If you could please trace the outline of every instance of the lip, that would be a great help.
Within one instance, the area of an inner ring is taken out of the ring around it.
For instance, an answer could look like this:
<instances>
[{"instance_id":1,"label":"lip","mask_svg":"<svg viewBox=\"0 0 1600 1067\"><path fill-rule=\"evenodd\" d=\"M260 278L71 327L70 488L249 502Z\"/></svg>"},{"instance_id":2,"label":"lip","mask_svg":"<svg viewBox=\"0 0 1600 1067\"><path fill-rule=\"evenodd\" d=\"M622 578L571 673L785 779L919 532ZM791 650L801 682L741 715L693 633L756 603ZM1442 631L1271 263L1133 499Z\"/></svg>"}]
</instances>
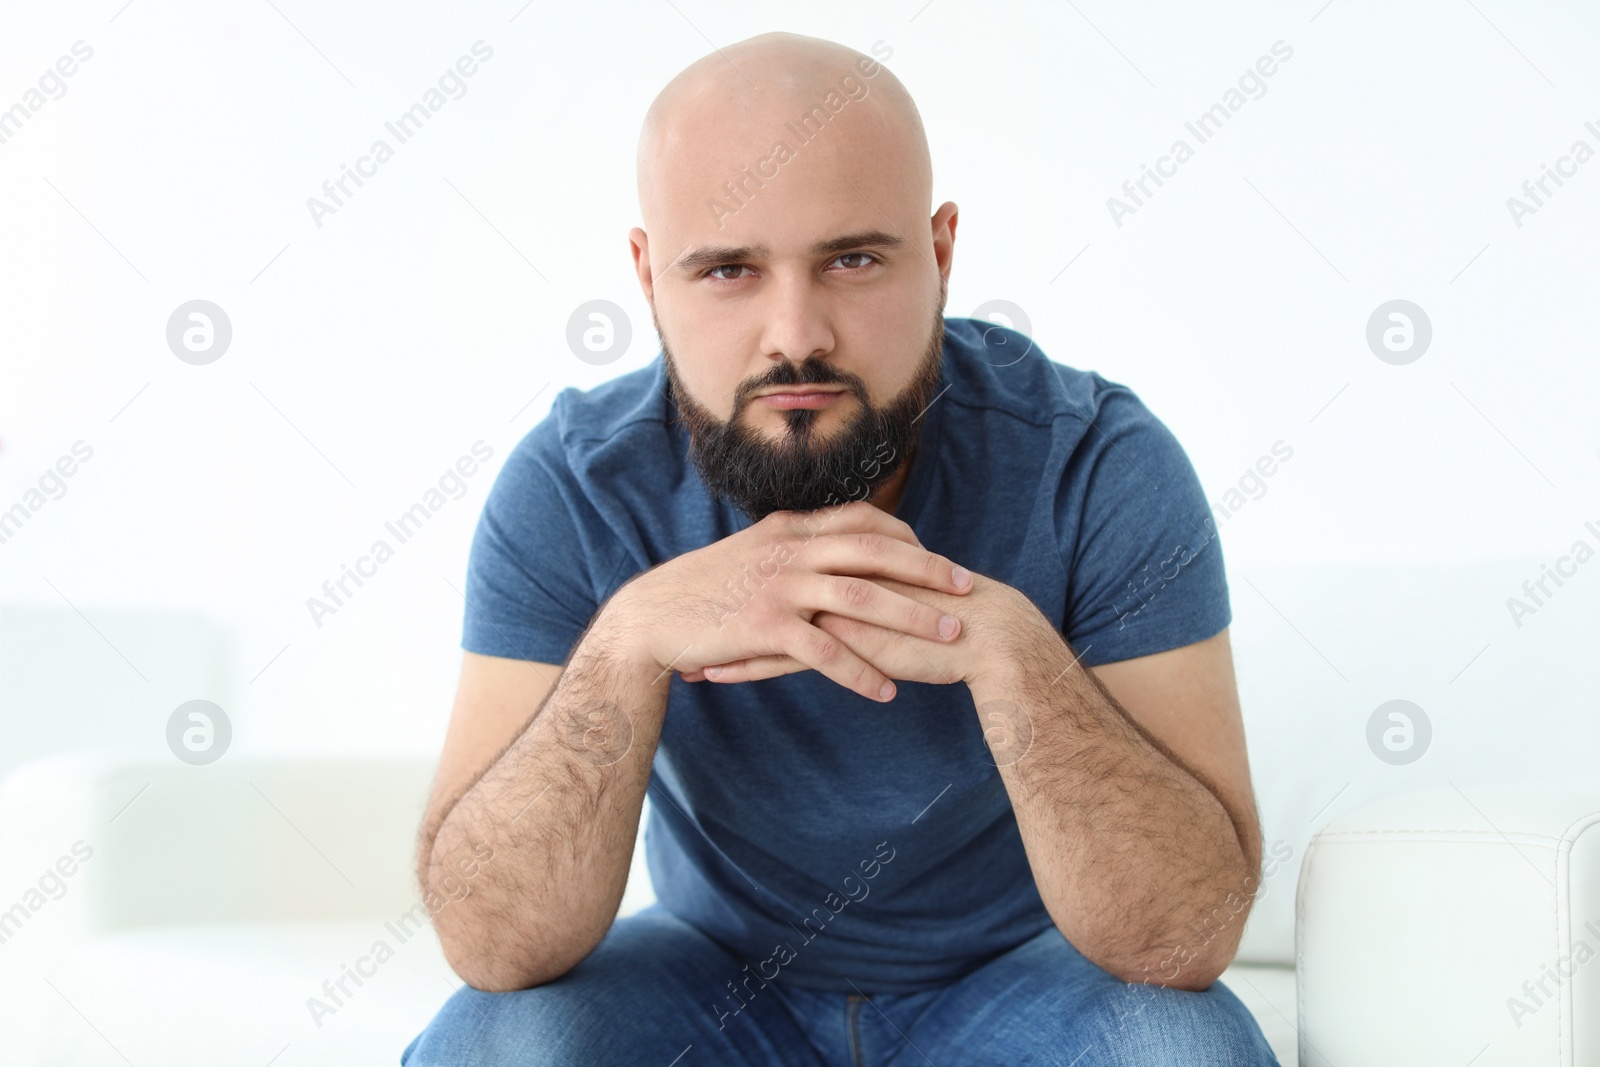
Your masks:
<instances>
[{"instance_id":1,"label":"lip","mask_svg":"<svg viewBox=\"0 0 1600 1067\"><path fill-rule=\"evenodd\" d=\"M814 409L826 406L843 395L844 390L800 387L761 394L756 399L761 400L769 406L780 409Z\"/></svg>"}]
</instances>

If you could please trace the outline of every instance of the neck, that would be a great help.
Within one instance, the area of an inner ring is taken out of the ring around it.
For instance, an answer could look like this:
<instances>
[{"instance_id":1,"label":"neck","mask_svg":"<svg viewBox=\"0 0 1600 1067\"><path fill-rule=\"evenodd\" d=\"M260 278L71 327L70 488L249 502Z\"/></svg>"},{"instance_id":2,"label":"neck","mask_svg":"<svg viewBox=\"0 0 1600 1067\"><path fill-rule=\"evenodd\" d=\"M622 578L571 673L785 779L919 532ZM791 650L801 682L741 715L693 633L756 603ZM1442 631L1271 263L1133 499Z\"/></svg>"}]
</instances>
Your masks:
<instances>
[{"instance_id":1,"label":"neck","mask_svg":"<svg viewBox=\"0 0 1600 1067\"><path fill-rule=\"evenodd\" d=\"M870 503L891 515L895 515L902 499L917 452L916 444L914 441L906 461L889 481L880 487L868 498Z\"/></svg>"}]
</instances>

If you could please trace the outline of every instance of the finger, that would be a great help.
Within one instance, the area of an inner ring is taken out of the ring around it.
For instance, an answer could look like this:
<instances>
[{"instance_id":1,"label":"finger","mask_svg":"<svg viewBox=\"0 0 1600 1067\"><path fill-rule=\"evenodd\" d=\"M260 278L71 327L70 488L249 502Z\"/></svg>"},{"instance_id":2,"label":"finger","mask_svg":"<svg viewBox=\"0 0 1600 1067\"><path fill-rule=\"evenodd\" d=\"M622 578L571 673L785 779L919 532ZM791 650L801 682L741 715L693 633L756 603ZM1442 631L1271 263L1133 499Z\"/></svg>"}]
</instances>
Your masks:
<instances>
[{"instance_id":1,"label":"finger","mask_svg":"<svg viewBox=\"0 0 1600 1067\"><path fill-rule=\"evenodd\" d=\"M852 650L874 664L890 669L890 661L899 650L893 647L905 641L907 636L882 626L827 612L819 612L815 621L816 626L837 638ZM899 678L904 676L891 668L892 676Z\"/></svg>"},{"instance_id":2,"label":"finger","mask_svg":"<svg viewBox=\"0 0 1600 1067\"><path fill-rule=\"evenodd\" d=\"M820 538L804 547L804 558L813 569L829 573L880 576L960 596L971 591L973 582L971 575L944 556L873 531L863 531ZM957 582L958 575L963 578L964 584Z\"/></svg>"},{"instance_id":3,"label":"finger","mask_svg":"<svg viewBox=\"0 0 1600 1067\"><path fill-rule=\"evenodd\" d=\"M815 670L846 688L874 701L889 702L896 694L893 681L835 637L812 625L796 620L791 627L785 628L783 646L789 655L801 662L805 667Z\"/></svg>"},{"instance_id":4,"label":"finger","mask_svg":"<svg viewBox=\"0 0 1600 1067\"><path fill-rule=\"evenodd\" d=\"M815 590L809 590L807 602L835 614L937 642L953 641L961 631L960 620L955 616L903 594L892 591L867 578L847 575L821 574L814 576Z\"/></svg>"},{"instance_id":5,"label":"finger","mask_svg":"<svg viewBox=\"0 0 1600 1067\"><path fill-rule=\"evenodd\" d=\"M791 536L811 540L825 533L878 533L920 548L920 541L908 523L865 501L853 501L842 505L803 512L778 512L778 521Z\"/></svg>"},{"instance_id":6,"label":"finger","mask_svg":"<svg viewBox=\"0 0 1600 1067\"><path fill-rule=\"evenodd\" d=\"M716 665L705 669L705 677L712 682L721 683L762 680L809 669L806 665L786 654L760 656L729 664Z\"/></svg>"},{"instance_id":7,"label":"finger","mask_svg":"<svg viewBox=\"0 0 1600 1067\"><path fill-rule=\"evenodd\" d=\"M940 684L949 684L959 679L961 673L951 658L956 651L943 646L923 648L918 640L884 627L820 611L815 618L815 625L838 638L849 647L894 679Z\"/></svg>"}]
</instances>

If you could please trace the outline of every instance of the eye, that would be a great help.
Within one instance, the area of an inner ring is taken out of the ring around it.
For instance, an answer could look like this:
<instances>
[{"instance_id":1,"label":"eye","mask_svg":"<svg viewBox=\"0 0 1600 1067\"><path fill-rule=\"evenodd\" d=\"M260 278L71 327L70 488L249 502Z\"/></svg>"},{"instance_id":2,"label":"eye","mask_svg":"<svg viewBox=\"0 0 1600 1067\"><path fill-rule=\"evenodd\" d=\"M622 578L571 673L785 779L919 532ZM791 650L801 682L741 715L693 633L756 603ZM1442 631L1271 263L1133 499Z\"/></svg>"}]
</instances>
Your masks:
<instances>
[{"instance_id":1,"label":"eye","mask_svg":"<svg viewBox=\"0 0 1600 1067\"><path fill-rule=\"evenodd\" d=\"M749 269L745 264L723 264L708 269L701 277L714 277L716 281L729 282L740 280L736 277L724 277L717 273L723 271L735 271Z\"/></svg>"},{"instance_id":2,"label":"eye","mask_svg":"<svg viewBox=\"0 0 1600 1067\"><path fill-rule=\"evenodd\" d=\"M863 269L871 263L881 262L876 257L871 254L863 252L853 252L851 253L845 253L835 258L834 262L850 259L858 259L866 261L855 267L846 267L845 270L859 270Z\"/></svg>"},{"instance_id":3,"label":"eye","mask_svg":"<svg viewBox=\"0 0 1600 1067\"><path fill-rule=\"evenodd\" d=\"M752 277L755 271L746 264L728 263L709 268L701 274L701 278L710 278L719 283L730 284L741 280L745 276L737 273L743 271L752 271ZM831 263L838 264L842 261L858 261L852 264L847 263L840 266L843 271L849 273L860 273L872 265L882 263L875 255L863 252L852 252L837 255ZM730 275L722 272L735 272Z\"/></svg>"}]
</instances>

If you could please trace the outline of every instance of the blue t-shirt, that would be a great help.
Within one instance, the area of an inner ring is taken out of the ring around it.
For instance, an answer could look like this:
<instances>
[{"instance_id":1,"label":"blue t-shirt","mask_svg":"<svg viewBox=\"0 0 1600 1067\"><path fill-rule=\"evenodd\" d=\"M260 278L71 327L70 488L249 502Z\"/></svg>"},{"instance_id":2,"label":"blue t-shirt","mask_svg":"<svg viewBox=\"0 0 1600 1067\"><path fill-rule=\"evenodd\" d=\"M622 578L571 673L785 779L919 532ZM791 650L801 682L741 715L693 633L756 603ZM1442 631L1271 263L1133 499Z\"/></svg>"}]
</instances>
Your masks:
<instances>
[{"instance_id":1,"label":"blue t-shirt","mask_svg":"<svg viewBox=\"0 0 1600 1067\"><path fill-rule=\"evenodd\" d=\"M758 682L722 684L671 677L666 714L648 788L647 861L658 900L749 963L749 971L728 975L735 986L754 974L817 990L904 993L944 985L1049 926L1011 807L967 686L898 681L895 700L877 704L810 670ZM1091 666L1157 653L1211 637L1231 623L1222 552L1207 500L1181 444L1128 387L1050 360L1024 335L971 319L947 319L940 397L929 407L897 513L928 549L1025 593ZM709 493L688 455L688 430L675 423L660 351L651 364L585 391L569 387L509 455L488 496L471 548L462 646L483 654L562 664L601 603L635 574L749 527L747 516Z\"/></svg>"}]
</instances>

